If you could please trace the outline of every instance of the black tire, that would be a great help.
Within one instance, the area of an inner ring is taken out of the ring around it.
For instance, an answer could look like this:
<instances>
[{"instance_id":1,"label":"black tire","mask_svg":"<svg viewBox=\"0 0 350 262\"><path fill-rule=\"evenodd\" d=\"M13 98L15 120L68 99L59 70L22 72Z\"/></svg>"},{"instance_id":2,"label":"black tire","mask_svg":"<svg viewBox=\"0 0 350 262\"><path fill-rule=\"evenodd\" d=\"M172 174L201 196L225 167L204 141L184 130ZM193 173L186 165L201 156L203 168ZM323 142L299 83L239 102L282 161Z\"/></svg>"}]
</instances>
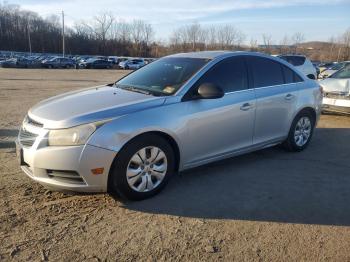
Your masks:
<instances>
[{"instance_id":1,"label":"black tire","mask_svg":"<svg viewBox=\"0 0 350 262\"><path fill-rule=\"evenodd\" d=\"M147 134L136 137L132 140L126 144L118 154L113 163L109 174L108 187L108 192L115 193L123 198L131 200L142 200L153 196L160 192L165 186L175 171L175 161L174 152L171 146L167 141L167 140L160 136L151 134ZM137 152L141 149L149 146L155 146L162 150L165 154L167 159L167 165L168 165L166 173L163 179L158 186L154 189L150 191L146 192L138 192L131 188L127 182L126 173L127 168L130 160L134 155Z\"/></svg>"},{"instance_id":2,"label":"black tire","mask_svg":"<svg viewBox=\"0 0 350 262\"><path fill-rule=\"evenodd\" d=\"M299 152L305 149L309 144L312 138L315 125L315 121L316 121L314 116L311 112L307 110L303 110L295 117L293 121L287 138L283 143L284 148L289 151L294 152ZM297 145L297 144L294 137L297 123L302 117L306 117L310 120L311 126L311 132L305 144L301 146Z\"/></svg>"}]
</instances>

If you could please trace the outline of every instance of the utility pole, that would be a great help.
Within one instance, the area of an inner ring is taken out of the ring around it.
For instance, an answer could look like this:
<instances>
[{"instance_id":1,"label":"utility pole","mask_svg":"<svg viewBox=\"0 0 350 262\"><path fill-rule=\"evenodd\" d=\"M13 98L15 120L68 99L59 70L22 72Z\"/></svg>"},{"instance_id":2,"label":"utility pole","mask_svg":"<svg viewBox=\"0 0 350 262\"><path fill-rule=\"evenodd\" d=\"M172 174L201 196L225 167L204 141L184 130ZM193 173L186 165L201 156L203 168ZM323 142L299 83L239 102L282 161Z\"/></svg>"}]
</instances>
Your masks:
<instances>
[{"instance_id":1,"label":"utility pole","mask_svg":"<svg viewBox=\"0 0 350 262\"><path fill-rule=\"evenodd\" d=\"M28 36L29 50L31 56L32 54L31 39L30 35L30 32L29 19L27 22L27 32Z\"/></svg>"},{"instance_id":2,"label":"utility pole","mask_svg":"<svg viewBox=\"0 0 350 262\"><path fill-rule=\"evenodd\" d=\"M64 58L65 56L65 33L64 18L64 11L62 11L62 52Z\"/></svg>"}]
</instances>

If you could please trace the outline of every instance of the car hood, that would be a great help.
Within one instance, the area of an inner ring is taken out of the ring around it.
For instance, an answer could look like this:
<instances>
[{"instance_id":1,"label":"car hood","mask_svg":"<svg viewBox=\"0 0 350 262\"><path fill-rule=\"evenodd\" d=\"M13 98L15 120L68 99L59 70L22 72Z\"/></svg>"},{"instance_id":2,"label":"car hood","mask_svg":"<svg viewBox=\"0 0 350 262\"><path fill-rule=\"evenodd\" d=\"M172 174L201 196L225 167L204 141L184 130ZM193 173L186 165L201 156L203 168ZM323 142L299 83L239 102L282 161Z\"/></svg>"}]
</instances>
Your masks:
<instances>
[{"instance_id":1,"label":"car hood","mask_svg":"<svg viewBox=\"0 0 350 262\"><path fill-rule=\"evenodd\" d=\"M45 128L51 129L66 128L82 124L94 122L117 117L130 113L153 107L161 106L165 102L165 97L157 97L120 89L115 87L105 86L96 87L80 90L67 93L50 98L39 103L29 110L28 115L34 120L43 124Z\"/></svg>"},{"instance_id":2,"label":"car hood","mask_svg":"<svg viewBox=\"0 0 350 262\"><path fill-rule=\"evenodd\" d=\"M342 93L348 95L350 94L350 79L341 79L331 78L327 78L327 79L320 81L320 84L323 88L324 92L337 93Z\"/></svg>"}]
</instances>

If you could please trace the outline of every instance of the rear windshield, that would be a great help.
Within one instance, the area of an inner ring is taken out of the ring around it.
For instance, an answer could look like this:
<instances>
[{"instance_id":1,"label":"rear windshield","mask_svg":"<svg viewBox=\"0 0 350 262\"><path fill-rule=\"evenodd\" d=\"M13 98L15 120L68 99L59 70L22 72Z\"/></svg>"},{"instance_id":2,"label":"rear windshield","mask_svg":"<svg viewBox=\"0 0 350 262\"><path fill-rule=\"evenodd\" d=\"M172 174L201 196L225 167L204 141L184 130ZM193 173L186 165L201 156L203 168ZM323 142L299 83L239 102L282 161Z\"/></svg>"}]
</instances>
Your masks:
<instances>
[{"instance_id":1,"label":"rear windshield","mask_svg":"<svg viewBox=\"0 0 350 262\"><path fill-rule=\"evenodd\" d=\"M280 58L295 66L300 66L304 64L306 58L302 56L279 56L279 58Z\"/></svg>"},{"instance_id":2,"label":"rear windshield","mask_svg":"<svg viewBox=\"0 0 350 262\"><path fill-rule=\"evenodd\" d=\"M130 74L116 83L118 85L139 89L153 93L157 93L165 95L169 95L173 94L192 76L207 63L210 59L188 58L182 58L170 57L161 59L149 64Z\"/></svg>"}]
</instances>

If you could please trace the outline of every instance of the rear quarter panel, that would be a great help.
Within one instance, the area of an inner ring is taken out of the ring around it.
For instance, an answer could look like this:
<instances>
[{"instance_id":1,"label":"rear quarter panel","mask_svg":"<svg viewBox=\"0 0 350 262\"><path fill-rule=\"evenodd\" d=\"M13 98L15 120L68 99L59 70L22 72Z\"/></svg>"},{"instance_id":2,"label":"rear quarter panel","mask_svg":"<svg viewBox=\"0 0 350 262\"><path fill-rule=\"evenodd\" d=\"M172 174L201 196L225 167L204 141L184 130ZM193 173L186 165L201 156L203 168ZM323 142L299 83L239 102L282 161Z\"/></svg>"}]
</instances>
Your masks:
<instances>
[{"instance_id":1,"label":"rear quarter panel","mask_svg":"<svg viewBox=\"0 0 350 262\"><path fill-rule=\"evenodd\" d=\"M322 105L322 94L320 90L320 87L317 81L307 79L306 81L302 83L298 83L300 91L299 93L298 100L296 106L296 110L295 110L293 119L302 109L307 108L312 108L315 110L316 114L316 120L317 122L321 113Z\"/></svg>"}]
</instances>

